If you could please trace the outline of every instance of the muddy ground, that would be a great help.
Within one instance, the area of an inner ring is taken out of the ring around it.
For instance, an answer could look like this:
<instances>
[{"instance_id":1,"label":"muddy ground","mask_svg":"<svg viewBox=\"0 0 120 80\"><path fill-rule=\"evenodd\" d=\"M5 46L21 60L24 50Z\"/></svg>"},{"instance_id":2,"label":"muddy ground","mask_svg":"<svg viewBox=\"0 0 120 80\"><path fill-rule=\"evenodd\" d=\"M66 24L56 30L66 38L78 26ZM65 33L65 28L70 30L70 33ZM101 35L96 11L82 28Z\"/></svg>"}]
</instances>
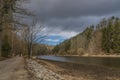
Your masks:
<instances>
[{"instance_id":1,"label":"muddy ground","mask_svg":"<svg viewBox=\"0 0 120 80\"><path fill-rule=\"evenodd\" d=\"M120 69L114 69L101 66L89 65L79 64L69 63L57 62L53 61L41 60L37 60L39 63L43 65L49 69L50 69L55 72L59 74L63 77L66 79L64 80L120 80Z\"/></svg>"}]
</instances>

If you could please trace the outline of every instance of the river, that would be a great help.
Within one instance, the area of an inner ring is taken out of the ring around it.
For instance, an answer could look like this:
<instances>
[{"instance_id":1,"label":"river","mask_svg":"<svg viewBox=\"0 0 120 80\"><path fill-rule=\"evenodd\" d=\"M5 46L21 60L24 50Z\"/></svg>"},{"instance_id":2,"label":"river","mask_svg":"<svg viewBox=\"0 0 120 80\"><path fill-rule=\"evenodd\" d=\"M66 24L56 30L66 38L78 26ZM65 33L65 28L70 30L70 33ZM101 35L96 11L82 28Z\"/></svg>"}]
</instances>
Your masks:
<instances>
[{"instance_id":1,"label":"river","mask_svg":"<svg viewBox=\"0 0 120 80\"><path fill-rule=\"evenodd\" d=\"M38 56L39 59L48 60L53 61L66 62L73 63L82 64L93 65L102 66L114 68L120 68L120 58L118 57L89 57L75 56L49 56L43 55L45 56Z\"/></svg>"}]
</instances>

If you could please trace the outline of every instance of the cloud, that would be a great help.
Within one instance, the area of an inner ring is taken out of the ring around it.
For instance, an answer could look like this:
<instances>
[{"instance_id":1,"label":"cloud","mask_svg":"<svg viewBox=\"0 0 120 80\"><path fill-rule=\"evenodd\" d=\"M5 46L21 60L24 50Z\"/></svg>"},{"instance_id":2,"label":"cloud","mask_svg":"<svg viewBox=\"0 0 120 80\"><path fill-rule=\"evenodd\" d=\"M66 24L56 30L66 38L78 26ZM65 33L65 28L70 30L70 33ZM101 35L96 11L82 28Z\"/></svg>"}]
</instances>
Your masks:
<instances>
[{"instance_id":1,"label":"cloud","mask_svg":"<svg viewBox=\"0 0 120 80\"><path fill-rule=\"evenodd\" d=\"M62 30L77 31L82 31L86 28L83 28L89 25L98 23L101 19L102 18L112 14L113 15L117 15L115 14L120 13L120 4L119 6L120 0L31 0L31 2L28 7L29 7L29 9L33 10L35 14L36 14L38 19L42 24L46 25L50 28L54 28L56 27Z\"/></svg>"},{"instance_id":2,"label":"cloud","mask_svg":"<svg viewBox=\"0 0 120 80\"><path fill-rule=\"evenodd\" d=\"M34 12L35 15L36 13L37 18L41 24L46 26L46 32L50 35L61 36L66 39L71 37L81 32L87 27L93 24L95 25L100 22L103 18L108 18L112 16L115 16L120 17L120 0L31 0L31 1L26 7L30 10Z\"/></svg>"},{"instance_id":3,"label":"cloud","mask_svg":"<svg viewBox=\"0 0 120 80\"><path fill-rule=\"evenodd\" d=\"M56 45L64 41L66 39L64 37L56 35L49 35L45 40L45 41L41 43L51 45Z\"/></svg>"},{"instance_id":4,"label":"cloud","mask_svg":"<svg viewBox=\"0 0 120 80\"><path fill-rule=\"evenodd\" d=\"M38 14L42 21L43 20L48 20L52 18L65 18L72 17L87 16L91 15L92 16L96 16L100 15L99 16L107 14L110 14L115 12L120 11L120 10L119 6L120 8L119 2L120 4L120 0L32 0L32 4L31 5L33 6L31 6L35 11L36 9L36 14Z\"/></svg>"},{"instance_id":5,"label":"cloud","mask_svg":"<svg viewBox=\"0 0 120 80\"><path fill-rule=\"evenodd\" d=\"M45 39L45 41L52 42L59 42L61 40L57 39Z\"/></svg>"},{"instance_id":6,"label":"cloud","mask_svg":"<svg viewBox=\"0 0 120 80\"><path fill-rule=\"evenodd\" d=\"M69 39L69 38L74 36L78 34L79 33L73 32L62 32L58 34L52 33L49 35L54 36L60 36L64 38L65 39Z\"/></svg>"},{"instance_id":7,"label":"cloud","mask_svg":"<svg viewBox=\"0 0 120 80\"><path fill-rule=\"evenodd\" d=\"M44 32L48 34L48 36L56 36L60 36L58 37L57 38L62 38L61 37L64 39L67 39L74 36L78 34L80 32L72 31L68 31L64 30L60 31L62 30L58 28L53 28L55 29L47 27L46 27ZM55 38L53 37L52 38L56 39L56 38L56 37Z\"/></svg>"},{"instance_id":8,"label":"cloud","mask_svg":"<svg viewBox=\"0 0 120 80\"><path fill-rule=\"evenodd\" d=\"M56 45L64 41L65 40L70 38L78 34L77 32L71 31L63 31L59 30L55 29L57 30L51 32L51 30L47 28L45 29L46 31L44 32L48 32L48 35L43 43L51 45Z\"/></svg>"}]
</instances>

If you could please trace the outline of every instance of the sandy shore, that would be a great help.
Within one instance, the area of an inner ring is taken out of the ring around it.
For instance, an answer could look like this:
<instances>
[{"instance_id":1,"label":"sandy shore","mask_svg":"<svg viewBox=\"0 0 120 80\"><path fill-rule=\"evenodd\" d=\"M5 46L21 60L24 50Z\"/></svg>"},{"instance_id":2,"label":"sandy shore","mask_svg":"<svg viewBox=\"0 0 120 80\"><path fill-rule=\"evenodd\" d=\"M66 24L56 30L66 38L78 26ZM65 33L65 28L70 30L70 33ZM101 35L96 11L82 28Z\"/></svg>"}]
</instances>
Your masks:
<instances>
[{"instance_id":1,"label":"sandy shore","mask_svg":"<svg viewBox=\"0 0 120 80\"><path fill-rule=\"evenodd\" d=\"M45 67L59 74L63 77L64 77L65 80L120 80L120 69L114 69L98 66L87 65L79 64L64 63L62 62L49 61L45 60L47 61L43 60L37 60L39 63L40 64L44 65Z\"/></svg>"}]
</instances>

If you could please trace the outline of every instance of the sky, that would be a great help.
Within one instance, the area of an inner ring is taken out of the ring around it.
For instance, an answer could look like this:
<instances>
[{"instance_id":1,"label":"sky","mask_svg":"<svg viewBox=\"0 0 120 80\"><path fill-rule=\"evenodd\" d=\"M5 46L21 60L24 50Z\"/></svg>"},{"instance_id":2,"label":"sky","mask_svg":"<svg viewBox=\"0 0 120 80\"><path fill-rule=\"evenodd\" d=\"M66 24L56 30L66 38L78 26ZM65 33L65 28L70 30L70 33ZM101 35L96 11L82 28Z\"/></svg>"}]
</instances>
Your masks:
<instances>
[{"instance_id":1,"label":"sky","mask_svg":"<svg viewBox=\"0 0 120 80\"><path fill-rule=\"evenodd\" d=\"M40 24L45 26L45 31L48 35L48 36L43 43L50 45L56 45L67 39L68 39L76 35L81 32L87 27L93 24L95 25L99 23L103 18L108 18L112 16L120 17L120 0L30 0L26 7L30 10L36 15L37 19L38 20Z\"/></svg>"}]
</instances>

